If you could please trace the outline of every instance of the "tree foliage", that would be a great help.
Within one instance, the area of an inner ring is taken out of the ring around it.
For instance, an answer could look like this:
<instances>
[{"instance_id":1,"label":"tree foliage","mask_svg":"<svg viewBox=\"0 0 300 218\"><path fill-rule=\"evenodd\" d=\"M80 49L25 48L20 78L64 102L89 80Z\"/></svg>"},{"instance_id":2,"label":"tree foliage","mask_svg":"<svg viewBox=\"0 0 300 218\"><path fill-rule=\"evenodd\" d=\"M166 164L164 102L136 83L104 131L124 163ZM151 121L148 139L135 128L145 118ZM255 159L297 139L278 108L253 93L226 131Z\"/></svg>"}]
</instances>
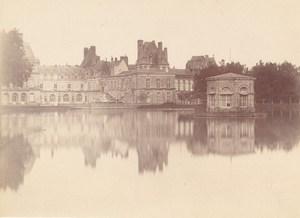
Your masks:
<instances>
[{"instance_id":1,"label":"tree foliage","mask_svg":"<svg viewBox=\"0 0 300 218\"><path fill-rule=\"evenodd\" d=\"M23 83L27 81L32 71L32 66L29 61L25 56L25 52L23 44L22 34L16 29L13 29L8 32L2 31L0 34L0 80L4 85L9 85L10 83L16 86L21 87L23 86Z\"/></svg>"},{"instance_id":2,"label":"tree foliage","mask_svg":"<svg viewBox=\"0 0 300 218\"><path fill-rule=\"evenodd\" d=\"M100 69L101 75L106 76L110 76L112 72L111 71L111 67L109 62L106 61L101 64Z\"/></svg>"},{"instance_id":3,"label":"tree foliage","mask_svg":"<svg viewBox=\"0 0 300 218\"><path fill-rule=\"evenodd\" d=\"M296 98L300 97L300 85L297 81L296 77L300 77L299 76L300 71L298 67L288 62L280 64L269 62L265 63L261 61L254 66L249 70L238 62L236 63L233 62L225 64L223 60L219 66L211 66L207 68L201 70L200 73L194 76L194 82L195 86L194 91L199 94L201 98L206 98L206 94L207 88L206 78L209 77L230 72L238 74L242 74L252 76L256 78L255 83L255 94L257 99L265 99L269 100L287 98Z\"/></svg>"},{"instance_id":4,"label":"tree foliage","mask_svg":"<svg viewBox=\"0 0 300 218\"><path fill-rule=\"evenodd\" d=\"M232 72L232 73L241 74L245 73L245 70L247 70L243 65L238 62L233 62L225 64L224 60L220 65L221 66L214 65L207 68L202 69L198 75L197 73L194 77L194 81L195 87L194 85L194 90L200 97L201 98L206 98L207 85L206 80L207 77L215 76L221 74Z\"/></svg>"},{"instance_id":5,"label":"tree foliage","mask_svg":"<svg viewBox=\"0 0 300 218\"><path fill-rule=\"evenodd\" d=\"M288 62L285 62L281 64L274 63L270 62L264 63L261 61L252 67L248 74L256 78L255 83L255 90L256 98L260 99L264 99L271 100L278 98L285 98L289 97L293 98L296 97L300 97L297 89L297 85L296 77L299 72L298 68L294 65Z\"/></svg>"}]
</instances>

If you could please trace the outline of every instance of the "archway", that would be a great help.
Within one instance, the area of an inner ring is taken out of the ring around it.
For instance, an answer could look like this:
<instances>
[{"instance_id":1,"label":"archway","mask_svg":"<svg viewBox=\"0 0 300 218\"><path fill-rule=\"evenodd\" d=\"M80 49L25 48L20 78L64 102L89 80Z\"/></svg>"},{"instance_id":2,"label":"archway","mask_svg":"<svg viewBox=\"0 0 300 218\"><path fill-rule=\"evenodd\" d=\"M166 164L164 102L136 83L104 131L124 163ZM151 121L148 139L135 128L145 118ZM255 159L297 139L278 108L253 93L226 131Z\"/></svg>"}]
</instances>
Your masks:
<instances>
[{"instance_id":1,"label":"archway","mask_svg":"<svg viewBox=\"0 0 300 218\"><path fill-rule=\"evenodd\" d=\"M17 93L13 93L12 96L12 101L13 103L17 103L18 101L18 94Z\"/></svg>"},{"instance_id":2,"label":"archway","mask_svg":"<svg viewBox=\"0 0 300 218\"><path fill-rule=\"evenodd\" d=\"M82 95L80 94L79 93L76 97L76 101L78 102L82 102Z\"/></svg>"},{"instance_id":3,"label":"archway","mask_svg":"<svg viewBox=\"0 0 300 218\"><path fill-rule=\"evenodd\" d=\"M63 102L69 102L69 96L70 95L67 94L63 95Z\"/></svg>"},{"instance_id":4,"label":"archway","mask_svg":"<svg viewBox=\"0 0 300 218\"><path fill-rule=\"evenodd\" d=\"M55 102L56 98L54 94L51 94L49 98L50 102Z\"/></svg>"}]
</instances>

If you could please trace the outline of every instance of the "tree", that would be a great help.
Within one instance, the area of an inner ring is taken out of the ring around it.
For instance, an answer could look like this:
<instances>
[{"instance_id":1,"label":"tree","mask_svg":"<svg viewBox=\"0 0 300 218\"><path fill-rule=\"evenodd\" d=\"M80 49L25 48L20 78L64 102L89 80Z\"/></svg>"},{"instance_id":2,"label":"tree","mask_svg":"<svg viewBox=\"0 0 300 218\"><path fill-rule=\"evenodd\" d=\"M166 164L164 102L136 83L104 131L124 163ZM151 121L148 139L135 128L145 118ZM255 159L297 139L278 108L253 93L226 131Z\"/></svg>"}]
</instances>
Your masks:
<instances>
[{"instance_id":1,"label":"tree","mask_svg":"<svg viewBox=\"0 0 300 218\"><path fill-rule=\"evenodd\" d=\"M5 31L0 32L0 49L1 53L0 54L0 80L3 85L7 85L12 84L18 87L22 87L24 82L28 80L32 71L32 66L28 59L25 56L25 51L23 46L23 42L22 35L17 29L13 29L6 33Z\"/></svg>"},{"instance_id":2,"label":"tree","mask_svg":"<svg viewBox=\"0 0 300 218\"><path fill-rule=\"evenodd\" d=\"M248 75L252 76L256 78L255 83L255 93L257 99L266 99L270 101L282 99L300 97L297 88L296 76L299 71L297 67L287 62L280 64L270 62L264 63L261 61L254 66L253 66Z\"/></svg>"},{"instance_id":3,"label":"tree","mask_svg":"<svg viewBox=\"0 0 300 218\"><path fill-rule=\"evenodd\" d=\"M207 85L206 78L209 77L231 72L232 73L240 74L244 74L247 69L242 65L238 62L233 62L225 64L225 60L222 60L220 66L214 65L208 67L201 70L200 73L194 76L194 92L196 92L200 97L201 98L206 98Z\"/></svg>"},{"instance_id":4,"label":"tree","mask_svg":"<svg viewBox=\"0 0 300 218\"><path fill-rule=\"evenodd\" d=\"M106 61L101 64L100 69L101 75L106 76L110 76L112 72L111 71L111 67L109 62Z\"/></svg>"}]
</instances>

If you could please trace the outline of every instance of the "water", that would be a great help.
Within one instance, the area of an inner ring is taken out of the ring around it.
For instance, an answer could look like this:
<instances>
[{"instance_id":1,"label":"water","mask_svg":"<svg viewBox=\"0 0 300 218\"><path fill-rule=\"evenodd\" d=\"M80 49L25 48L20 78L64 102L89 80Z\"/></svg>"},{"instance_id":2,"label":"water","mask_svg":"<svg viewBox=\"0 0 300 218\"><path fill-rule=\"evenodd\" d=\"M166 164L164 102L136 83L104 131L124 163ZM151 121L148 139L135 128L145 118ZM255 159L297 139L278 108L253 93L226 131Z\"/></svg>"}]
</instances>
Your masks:
<instances>
[{"instance_id":1,"label":"water","mask_svg":"<svg viewBox=\"0 0 300 218\"><path fill-rule=\"evenodd\" d=\"M162 111L106 110L99 111L76 110L63 112L10 112L1 114L0 173L0 216L77 216L122 217L220 217L224 218L243 217L300 217L299 203L300 199L300 112L272 112L267 119L218 119L214 118L194 120L180 117L178 112Z\"/></svg>"}]
</instances>

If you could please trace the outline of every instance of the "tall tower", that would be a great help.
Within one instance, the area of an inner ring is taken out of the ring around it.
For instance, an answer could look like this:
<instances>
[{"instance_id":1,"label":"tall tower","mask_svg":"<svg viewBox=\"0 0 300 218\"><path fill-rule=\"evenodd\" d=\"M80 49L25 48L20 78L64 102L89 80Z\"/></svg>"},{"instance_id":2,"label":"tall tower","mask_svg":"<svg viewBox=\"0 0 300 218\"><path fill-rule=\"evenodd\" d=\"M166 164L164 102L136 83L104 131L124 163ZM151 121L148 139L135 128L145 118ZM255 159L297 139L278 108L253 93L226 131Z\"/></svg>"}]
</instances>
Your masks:
<instances>
[{"instance_id":1,"label":"tall tower","mask_svg":"<svg viewBox=\"0 0 300 218\"><path fill-rule=\"evenodd\" d=\"M158 42L158 47L155 42L156 41L149 42L145 42L142 40L138 40L137 43L138 48L137 49L138 51L137 60L136 64L138 69L147 69L151 68L166 69L166 71L169 67L167 51L167 48L163 48L162 42Z\"/></svg>"}]
</instances>

